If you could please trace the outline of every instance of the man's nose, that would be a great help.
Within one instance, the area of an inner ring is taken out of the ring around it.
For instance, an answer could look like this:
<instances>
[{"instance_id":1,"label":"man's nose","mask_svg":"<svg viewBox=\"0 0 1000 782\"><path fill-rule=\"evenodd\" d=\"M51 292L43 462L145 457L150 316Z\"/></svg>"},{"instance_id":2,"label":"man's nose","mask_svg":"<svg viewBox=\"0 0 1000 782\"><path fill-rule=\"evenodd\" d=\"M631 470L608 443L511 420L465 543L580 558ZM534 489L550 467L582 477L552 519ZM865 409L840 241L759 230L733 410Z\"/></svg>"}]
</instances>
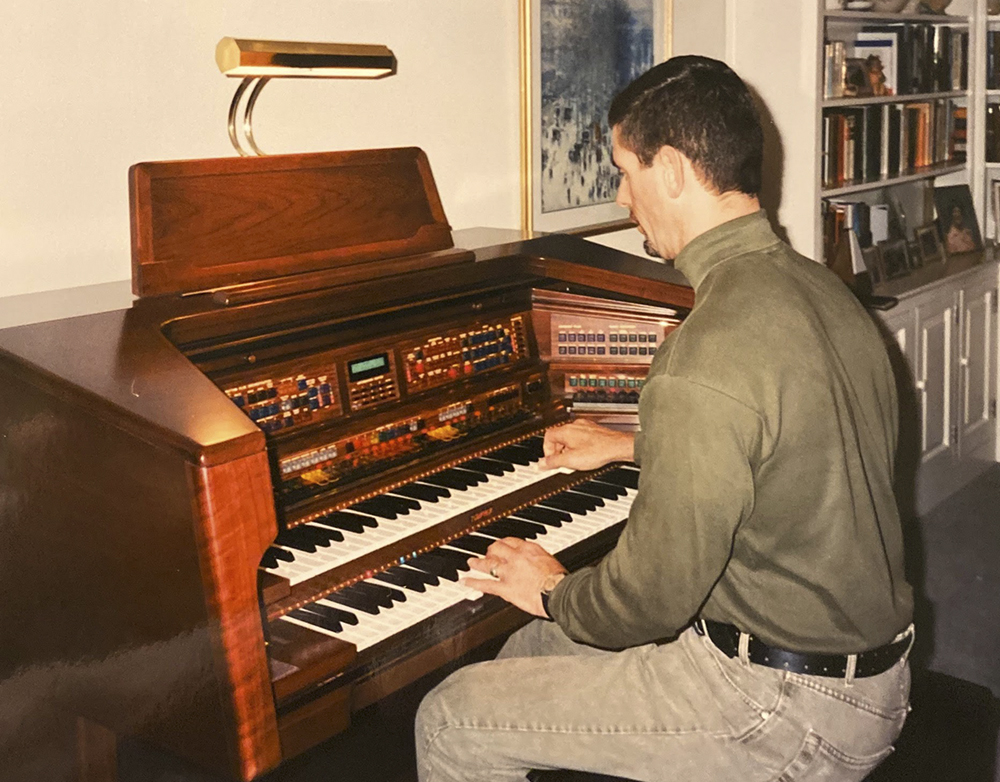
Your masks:
<instances>
[{"instance_id":1,"label":"man's nose","mask_svg":"<svg viewBox=\"0 0 1000 782\"><path fill-rule=\"evenodd\" d=\"M627 189L627 184L623 181L621 181L618 187L616 197L616 204L625 208L629 208L630 204Z\"/></svg>"}]
</instances>

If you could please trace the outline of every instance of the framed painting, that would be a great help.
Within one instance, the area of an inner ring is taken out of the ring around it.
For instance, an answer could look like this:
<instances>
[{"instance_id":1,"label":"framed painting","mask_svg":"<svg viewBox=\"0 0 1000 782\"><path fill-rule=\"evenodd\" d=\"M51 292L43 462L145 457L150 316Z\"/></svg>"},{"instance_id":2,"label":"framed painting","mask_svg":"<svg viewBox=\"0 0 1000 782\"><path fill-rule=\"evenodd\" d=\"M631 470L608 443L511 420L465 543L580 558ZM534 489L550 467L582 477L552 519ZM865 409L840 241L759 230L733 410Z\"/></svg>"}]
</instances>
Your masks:
<instances>
[{"instance_id":1,"label":"framed painting","mask_svg":"<svg viewBox=\"0 0 1000 782\"><path fill-rule=\"evenodd\" d=\"M628 212L615 204L619 175L611 159L611 139L606 117L613 97L638 75L670 55L672 0L520 0L521 66L521 184L522 228L526 231L592 233L627 224Z\"/></svg>"}]
</instances>

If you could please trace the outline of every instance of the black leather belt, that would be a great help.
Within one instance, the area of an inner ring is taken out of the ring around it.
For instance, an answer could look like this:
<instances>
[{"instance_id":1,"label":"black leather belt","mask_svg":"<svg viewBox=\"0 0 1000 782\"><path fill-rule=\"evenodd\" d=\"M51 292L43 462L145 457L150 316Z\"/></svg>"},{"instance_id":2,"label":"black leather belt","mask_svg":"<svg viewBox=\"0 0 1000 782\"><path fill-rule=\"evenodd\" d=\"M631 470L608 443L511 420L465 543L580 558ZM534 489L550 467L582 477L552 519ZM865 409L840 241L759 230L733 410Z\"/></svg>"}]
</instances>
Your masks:
<instances>
[{"instance_id":1,"label":"black leather belt","mask_svg":"<svg viewBox=\"0 0 1000 782\"><path fill-rule=\"evenodd\" d=\"M816 653L797 653L770 646L750 634L748 648L748 657L750 662L776 669L805 674L840 678L847 675L848 656ZM904 638L875 649L857 653L854 678L870 677L887 671L900 659L910 646L912 634L908 633ZM741 631L735 626L710 620L697 620L693 626L699 635L707 635L717 648L732 659L738 655Z\"/></svg>"}]
</instances>

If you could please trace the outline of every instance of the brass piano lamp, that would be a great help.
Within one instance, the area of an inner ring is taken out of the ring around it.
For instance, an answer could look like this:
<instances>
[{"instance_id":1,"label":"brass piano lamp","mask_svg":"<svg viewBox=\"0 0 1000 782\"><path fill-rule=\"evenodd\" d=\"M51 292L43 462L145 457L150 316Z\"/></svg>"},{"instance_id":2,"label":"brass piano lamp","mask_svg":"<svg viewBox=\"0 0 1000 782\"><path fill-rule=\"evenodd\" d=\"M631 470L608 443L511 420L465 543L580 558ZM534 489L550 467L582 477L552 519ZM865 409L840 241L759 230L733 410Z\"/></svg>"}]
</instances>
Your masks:
<instances>
[{"instance_id":1,"label":"brass piano lamp","mask_svg":"<svg viewBox=\"0 0 1000 782\"><path fill-rule=\"evenodd\" d=\"M243 77L230 104L228 119L228 131L231 142L241 156L265 155L254 140L252 127L253 109L262 89L271 78L381 78L395 74L397 63L393 52L383 45L365 44L341 44L254 40L223 37L216 46L216 62L221 72L228 77ZM243 134L251 151L244 147L238 135L236 118L243 95L255 81L245 106L243 117Z\"/></svg>"}]
</instances>

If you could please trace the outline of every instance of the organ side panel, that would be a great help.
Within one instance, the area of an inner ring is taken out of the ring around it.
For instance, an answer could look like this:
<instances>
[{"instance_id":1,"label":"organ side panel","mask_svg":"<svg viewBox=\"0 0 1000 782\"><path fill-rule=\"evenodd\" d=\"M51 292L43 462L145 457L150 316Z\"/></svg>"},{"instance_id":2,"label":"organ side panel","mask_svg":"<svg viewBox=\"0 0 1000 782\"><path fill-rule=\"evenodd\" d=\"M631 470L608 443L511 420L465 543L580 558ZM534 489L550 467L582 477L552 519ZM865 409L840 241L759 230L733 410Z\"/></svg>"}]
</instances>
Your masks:
<instances>
[{"instance_id":1,"label":"organ side panel","mask_svg":"<svg viewBox=\"0 0 1000 782\"><path fill-rule=\"evenodd\" d=\"M0 699L21 703L24 712L14 736L5 736L0 755L44 740L54 711L81 715L120 734L147 736L157 744L220 774L246 777L279 761L276 740L260 741L260 735L274 732L267 684L257 675L227 667L246 635L254 637L250 648L262 646L259 615L254 604L239 607L240 639L235 648L231 622L214 597L206 594L205 535L214 536L213 522L227 527L215 546L242 539L251 551L274 531L266 510L255 518L227 513L211 518L220 508L220 496L207 496L234 476L227 467L212 468L200 476L193 457L161 443L132 418L124 425L80 389L0 351L0 382L5 392L0 427L5 439L0 465L0 492L5 544L0 555L0 589L10 597L0 607L0 625L17 630L5 635L5 668L0 679ZM241 739L236 722L243 717L233 705L235 685L244 684L244 698L266 707L251 721L257 734L250 743ZM256 500L240 499L239 509L270 502L268 486L256 486ZM217 573L236 590L244 589L227 566ZM243 581L255 578L253 556L243 563ZM228 647L229 660L219 660L221 647ZM246 464L237 465L235 473L250 474ZM198 485L204 488L205 501L199 504Z\"/></svg>"}]
</instances>

